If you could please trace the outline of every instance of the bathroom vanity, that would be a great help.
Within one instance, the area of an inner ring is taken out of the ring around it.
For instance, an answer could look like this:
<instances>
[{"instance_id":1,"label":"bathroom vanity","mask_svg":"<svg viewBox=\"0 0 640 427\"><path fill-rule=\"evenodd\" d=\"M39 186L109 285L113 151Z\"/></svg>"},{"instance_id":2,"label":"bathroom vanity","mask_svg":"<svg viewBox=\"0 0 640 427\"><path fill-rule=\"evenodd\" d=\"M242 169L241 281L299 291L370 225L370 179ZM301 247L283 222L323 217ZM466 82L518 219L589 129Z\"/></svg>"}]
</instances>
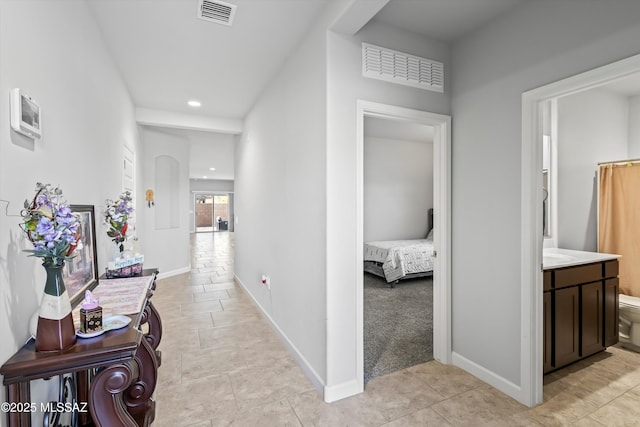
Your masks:
<instances>
[{"instance_id":1,"label":"bathroom vanity","mask_svg":"<svg viewBox=\"0 0 640 427\"><path fill-rule=\"evenodd\" d=\"M618 261L619 255L559 249L544 249L543 255L544 329L544 374L599 352L618 342Z\"/></svg>"}]
</instances>

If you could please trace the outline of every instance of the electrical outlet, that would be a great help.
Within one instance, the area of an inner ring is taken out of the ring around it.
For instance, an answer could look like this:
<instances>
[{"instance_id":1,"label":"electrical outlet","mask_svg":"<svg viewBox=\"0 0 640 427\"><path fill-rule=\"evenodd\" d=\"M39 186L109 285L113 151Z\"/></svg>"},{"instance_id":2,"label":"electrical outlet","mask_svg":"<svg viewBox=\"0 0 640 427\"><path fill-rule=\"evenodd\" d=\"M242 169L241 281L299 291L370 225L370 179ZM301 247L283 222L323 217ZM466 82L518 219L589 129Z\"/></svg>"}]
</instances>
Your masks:
<instances>
[{"instance_id":1,"label":"electrical outlet","mask_svg":"<svg viewBox=\"0 0 640 427\"><path fill-rule=\"evenodd\" d=\"M269 276L263 274L262 276L262 280L261 282L263 286L264 286L269 290L271 289L270 278Z\"/></svg>"}]
</instances>

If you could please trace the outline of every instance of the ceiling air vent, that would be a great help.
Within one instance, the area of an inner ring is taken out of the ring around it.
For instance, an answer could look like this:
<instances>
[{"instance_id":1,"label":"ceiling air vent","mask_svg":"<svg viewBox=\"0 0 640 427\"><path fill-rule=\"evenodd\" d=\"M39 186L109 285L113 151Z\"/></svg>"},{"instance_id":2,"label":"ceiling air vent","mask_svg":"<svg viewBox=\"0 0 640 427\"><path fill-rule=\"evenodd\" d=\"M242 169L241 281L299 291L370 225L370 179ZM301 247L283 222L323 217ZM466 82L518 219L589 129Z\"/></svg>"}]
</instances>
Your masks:
<instances>
[{"instance_id":1,"label":"ceiling air vent","mask_svg":"<svg viewBox=\"0 0 640 427\"><path fill-rule=\"evenodd\" d=\"M233 20L237 6L220 1L204 0L199 0L198 7L198 17L204 20L230 26L232 25Z\"/></svg>"},{"instance_id":2,"label":"ceiling air vent","mask_svg":"<svg viewBox=\"0 0 640 427\"><path fill-rule=\"evenodd\" d=\"M363 76L367 77L438 92L444 92L444 64L440 62L365 43L363 43L362 48Z\"/></svg>"}]
</instances>

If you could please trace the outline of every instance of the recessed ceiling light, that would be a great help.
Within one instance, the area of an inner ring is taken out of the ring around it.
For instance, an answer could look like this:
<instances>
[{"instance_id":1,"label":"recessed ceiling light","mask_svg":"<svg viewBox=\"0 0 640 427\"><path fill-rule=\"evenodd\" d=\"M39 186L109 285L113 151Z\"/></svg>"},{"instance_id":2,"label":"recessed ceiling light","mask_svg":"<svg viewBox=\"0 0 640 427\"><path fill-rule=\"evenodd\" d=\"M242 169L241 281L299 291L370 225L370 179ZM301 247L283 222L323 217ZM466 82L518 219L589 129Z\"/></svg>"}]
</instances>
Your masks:
<instances>
[{"instance_id":1,"label":"recessed ceiling light","mask_svg":"<svg viewBox=\"0 0 640 427\"><path fill-rule=\"evenodd\" d=\"M209 171L213 171L217 170L213 167L208 168L211 170Z\"/></svg>"},{"instance_id":2,"label":"recessed ceiling light","mask_svg":"<svg viewBox=\"0 0 640 427\"><path fill-rule=\"evenodd\" d=\"M190 100L189 102L188 100L188 105L192 107L200 107L201 105L201 103L199 101L195 100Z\"/></svg>"},{"instance_id":3,"label":"recessed ceiling light","mask_svg":"<svg viewBox=\"0 0 640 427\"><path fill-rule=\"evenodd\" d=\"M204 177L203 175L203 179L207 179L207 178L206 174Z\"/></svg>"}]
</instances>

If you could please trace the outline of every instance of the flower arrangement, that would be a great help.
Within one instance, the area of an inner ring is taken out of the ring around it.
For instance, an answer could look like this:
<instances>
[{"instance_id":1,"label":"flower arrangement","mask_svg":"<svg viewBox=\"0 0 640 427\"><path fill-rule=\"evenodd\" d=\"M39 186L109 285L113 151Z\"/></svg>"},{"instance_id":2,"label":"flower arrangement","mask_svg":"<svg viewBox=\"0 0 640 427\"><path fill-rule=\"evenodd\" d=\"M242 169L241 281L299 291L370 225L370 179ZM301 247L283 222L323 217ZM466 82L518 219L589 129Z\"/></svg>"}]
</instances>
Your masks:
<instances>
[{"instance_id":1,"label":"flower arrangement","mask_svg":"<svg viewBox=\"0 0 640 427\"><path fill-rule=\"evenodd\" d=\"M120 252L124 252L124 246L123 244L126 239L126 234L128 227L128 219L134 210L132 206L132 199L130 191L126 191L121 194L117 200L106 200L105 221L109 228L106 234L118 245Z\"/></svg>"},{"instance_id":2,"label":"flower arrangement","mask_svg":"<svg viewBox=\"0 0 640 427\"><path fill-rule=\"evenodd\" d=\"M33 256L43 258L43 266L61 266L65 260L69 260L78 243L79 237L79 219L71 210L64 197L60 188L52 188L50 184L36 183L35 196L31 202L25 199L24 208L21 212L24 222L20 226L34 246L34 250L27 250Z\"/></svg>"}]
</instances>

